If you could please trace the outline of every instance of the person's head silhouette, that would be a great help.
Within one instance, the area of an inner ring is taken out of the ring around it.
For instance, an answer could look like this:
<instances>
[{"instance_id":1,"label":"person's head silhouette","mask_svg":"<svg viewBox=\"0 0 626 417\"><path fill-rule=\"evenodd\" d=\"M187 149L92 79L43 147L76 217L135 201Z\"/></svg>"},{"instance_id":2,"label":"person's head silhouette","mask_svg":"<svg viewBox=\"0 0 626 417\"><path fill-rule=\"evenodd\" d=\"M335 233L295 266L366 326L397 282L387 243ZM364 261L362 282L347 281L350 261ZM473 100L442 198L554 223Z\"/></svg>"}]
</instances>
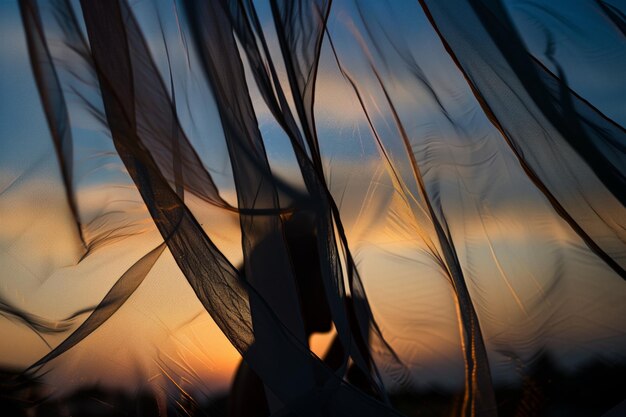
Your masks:
<instances>
[{"instance_id":1,"label":"person's head silhouette","mask_svg":"<svg viewBox=\"0 0 626 417\"><path fill-rule=\"evenodd\" d=\"M313 213L308 211L301 211L294 214L284 222L284 228L288 251L298 292L302 316L305 328L305 333L309 336L314 333L331 331L332 322L331 313L327 300L322 276L318 246L315 217Z\"/></svg>"}]
</instances>

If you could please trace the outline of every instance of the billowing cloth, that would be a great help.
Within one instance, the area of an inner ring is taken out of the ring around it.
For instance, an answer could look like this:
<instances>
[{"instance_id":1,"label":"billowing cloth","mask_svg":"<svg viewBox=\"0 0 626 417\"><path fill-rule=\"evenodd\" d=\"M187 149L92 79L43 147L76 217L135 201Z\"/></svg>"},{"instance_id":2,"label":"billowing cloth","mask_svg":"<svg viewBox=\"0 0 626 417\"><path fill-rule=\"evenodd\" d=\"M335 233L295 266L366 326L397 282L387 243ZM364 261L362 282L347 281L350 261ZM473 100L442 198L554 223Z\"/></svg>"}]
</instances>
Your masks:
<instances>
[{"instance_id":1,"label":"billowing cloth","mask_svg":"<svg viewBox=\"0 0 626 417\"><path fill-rule=\"evenodd\" d=\"M17 391L23 378L47 378L52 387L76 371L97 377L104 372L94 362L85 367L87 352L111 353L121 369L108 375L126 375L125 389L149 386L165 395L157 407L162 414L173 401L190 415L195 396L219 377L198 358L212 355L213 344L236 349L242 360L233 388L234 399L248 391L239 386L253 380L271 416L402 416L395 394L438 384L463 392L446 416L506 416L497 392L507 384L526 384L532 369L550 354L568 370L592 361L623 361L626 350L626 129L626 36L623 4L602 1L574 4L538 0L364 1L338 0L184 0L126 1L21 0L4 5L4 31L18 41L1 48L4 72L0 168L1 326L14 343L1 349L20 379L4 385ZM216 330L202 347L189 336L200 321ZM314 348L313 335L327 332L327 352ZM537 404L522 395L516 416ZM86 384L79 378L64 383L64 392ZM135 353L116 355L111 343ZM316 316L328 318L328 325L312 325ZM127 340L103 342L109 333ZM172 400L173 391L188 403Z\"/></svg>"}]
</instances>

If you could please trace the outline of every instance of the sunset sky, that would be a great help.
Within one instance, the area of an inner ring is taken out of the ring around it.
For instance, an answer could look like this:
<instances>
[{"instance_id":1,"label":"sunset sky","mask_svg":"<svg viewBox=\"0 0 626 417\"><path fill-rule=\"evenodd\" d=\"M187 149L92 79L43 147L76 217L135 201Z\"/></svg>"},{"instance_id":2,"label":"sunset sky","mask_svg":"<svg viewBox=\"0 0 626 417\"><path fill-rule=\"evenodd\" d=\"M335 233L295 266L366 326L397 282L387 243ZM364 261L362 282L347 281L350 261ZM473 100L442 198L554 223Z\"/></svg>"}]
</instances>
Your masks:
<instances>
[{"instance_id":1,"label":"sunset sky","mask_svg":"<svg viewBox=\"0 0 626 417\"><path fill-rule=\"evenodd\" d=\"M520 364L545 348L569 369L591 360L623 361L626 350L626 286L621 278L595 255L555 210L525 174L516 157L484 113L416 2L395 2L383 12L373 1L368 12L384 22L394 22L398 36L413 40L406 45L457 126L448 122L426 86L412 79L412 73L395 61L380 69L394 81L389 87L399 109L425 182L442 208L480 320L495 381L518 381ZM74 140L74 187L85 236L95 243L88 256L81 260L80 244L64 192L60 170L32 71L17 2L1 0L0 4L0 299L52 324L98 304L117 279L141 257L164 241L112 144L110 133L88 110L83 98L65 89ZM327 24L343 68L365 93L362 103L373 117L370 126L355 92L340 71L328 41L323 43L315 99L315 116L327 182L340 208L349 243L382 334L410 369L413 386L441 385L462 386L464 369L453 289L431 251L439 248L433 226L424 219L424 204L381 91L366 64L380 52L366 47L368 35L351 2L336 1ZM228 388L240 356L206 312L166 248L138 290L116 314L82 342L46 366L46 378L59 394L93 382L129 388L165 384L168 377L183 381L191 389L220 392ZM602 21L591 21L576 35L559 29L551 14L529 2L506 2L531 52L549 67L541 25L555 25L556 56L567 72L569 86L618 123L626 124L626 83L605 85L626 71L625 41ZM169 80L164 40L168 45L181 123L225 200L236 206L232 174L216 108L206 81L186 68L179 34L172 16L163 17L165 38L158 32L158 12L168 11L168 1L155 6L139 1L131 3L164 80ZM71 320L65 332L41 336L11 315L0 316L0 365L23 368L37 361L88 317L86 312ZM261 98L248 67L248 85L273 172L290 185L303 185L288 139ZM187 193L185 202L211 239L235 266L243 262L238 216ZM603 219L610 227L623 225L624 206L598 187L597 198L612 217ZM59 42L59 28L49 24L50 48L60 68L74 60ZM563 10L568 24L575 27L588 17L583 6L563 1L553 6ZM614 257L624 264L626 236L621 228L620 240L604 235ZM332 335L315 335L312 343L314 352L322 356ZM268 5L258 2L263 27L272 24ZM384 157L373 131L384 138L395 172ZM380 365L387 381L394 387L393 372ZM280 49L268 28L270 50ZM604 54L596 53L599 41L605 44ZM287 79L283 68L278 68L280 78Z\"/></svg>"}]
</instances>

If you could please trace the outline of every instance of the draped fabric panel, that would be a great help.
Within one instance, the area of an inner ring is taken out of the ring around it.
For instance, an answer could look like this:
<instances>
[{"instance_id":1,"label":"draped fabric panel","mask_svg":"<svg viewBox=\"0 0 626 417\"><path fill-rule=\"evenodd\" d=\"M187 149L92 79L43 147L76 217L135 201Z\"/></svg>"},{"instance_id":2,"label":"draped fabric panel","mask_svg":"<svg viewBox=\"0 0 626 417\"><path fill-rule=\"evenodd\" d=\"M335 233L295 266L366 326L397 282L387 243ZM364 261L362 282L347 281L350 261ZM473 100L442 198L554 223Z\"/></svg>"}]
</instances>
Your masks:
<instances>
[{"instance_id":1,"label":"draped fabric panel","mask_svg":"<svg viewBox=\"0 0 626 417\"><path fill-rule=\"evenodd\" d=\"M535 372L555 356L556 366L574 372L584 364L623 363L626 343L624 170L626 166L624 5L601 1L566 6L539 1L464 0L375 2L344 0L87 1L21 0L4 6L5 31L18 41L1 45L6 111L0 118L2 133L0 212L3 273L0 306L3 330L14 343L1 349L11 370L2 380L3 397L37 412L45 397L23 388L33 381L46 381L55 399L87 384L83 380L102 381L136 391L149 386L160 416L177 410L191 416L216 386L228 387L231 415L243 415L258 403L268 415L410 415L415 412L465 416L540 415L561 400L546 387L536 401ZM437 385L454 395L436 410L422 391ZM610 388L593 413L620 407ZM117 372L89 361L90 355L115 358Z\"/></svg>"}]
</instances>

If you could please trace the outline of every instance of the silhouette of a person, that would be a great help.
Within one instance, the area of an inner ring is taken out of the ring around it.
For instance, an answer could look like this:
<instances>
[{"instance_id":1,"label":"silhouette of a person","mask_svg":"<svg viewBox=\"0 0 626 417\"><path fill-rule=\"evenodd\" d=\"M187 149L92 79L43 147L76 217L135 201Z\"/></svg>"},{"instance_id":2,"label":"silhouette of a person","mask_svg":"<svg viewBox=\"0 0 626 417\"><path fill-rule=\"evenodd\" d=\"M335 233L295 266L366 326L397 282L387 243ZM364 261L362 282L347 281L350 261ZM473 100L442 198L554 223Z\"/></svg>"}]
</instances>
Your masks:
<instances>
[{"instance_id":1,"label":"silhouette of a person","mask_svg":"<svg viewBox=\"0 0 626 417\"><path fill-rule=\"evenodd\" d=\"M315 333L326 333L332 329L332 316L327 300L322 277L315 225L315 216L309 212L303 211L295 214L284 223L284 228L288 252L291 259L294 275L297 286L300 307L307 340ZM266 391L262 380L243 360L237 369L229 397L229 403L228 408L230 417L264 417L270 415ZM344 350L337 336L328 349L326 354L323 358L327 365L334 369L339 367L344 357ZM348 373L347 378L355 385L367 391L369 387L368 377L356 367L350 367ZM356 320L351 303L355 302L348 297L346 301L348 307L350 326L356 326Z\"/></svg>"}]
</instances>

